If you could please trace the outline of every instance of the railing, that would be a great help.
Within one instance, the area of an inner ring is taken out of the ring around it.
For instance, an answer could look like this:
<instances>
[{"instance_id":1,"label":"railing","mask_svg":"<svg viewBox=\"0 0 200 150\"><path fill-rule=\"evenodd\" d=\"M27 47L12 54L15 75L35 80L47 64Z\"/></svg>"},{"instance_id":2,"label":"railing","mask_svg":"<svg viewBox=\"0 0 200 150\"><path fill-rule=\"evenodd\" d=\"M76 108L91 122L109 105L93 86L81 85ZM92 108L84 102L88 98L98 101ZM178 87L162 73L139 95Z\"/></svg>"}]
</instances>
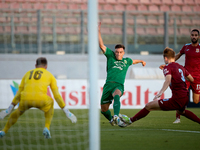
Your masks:
<instances>
[{"instance_id":1,"label":"railing","mask_svg":"<svg viewBox=\"0 0 200 150\"><path fill-rule=\"evenodd\" d=\"M71 10L20 10L0 9L0 53L39 53L37 54L46 53L87 53L87 11ZM200 13L190 12L192 13L174 12L165 12L125 11L99 11L99 19L102 23L102 30L101 28L102 35L105 45L113 49L113 45L120 43L125 45L127 53L139 53L142 51L146 51L149 53L162 53L163 47L169 46L178 51L184 43L190 42L190 33L191 29L195 28L199 29L200 25Z\"/></svg>"}]
</instances>

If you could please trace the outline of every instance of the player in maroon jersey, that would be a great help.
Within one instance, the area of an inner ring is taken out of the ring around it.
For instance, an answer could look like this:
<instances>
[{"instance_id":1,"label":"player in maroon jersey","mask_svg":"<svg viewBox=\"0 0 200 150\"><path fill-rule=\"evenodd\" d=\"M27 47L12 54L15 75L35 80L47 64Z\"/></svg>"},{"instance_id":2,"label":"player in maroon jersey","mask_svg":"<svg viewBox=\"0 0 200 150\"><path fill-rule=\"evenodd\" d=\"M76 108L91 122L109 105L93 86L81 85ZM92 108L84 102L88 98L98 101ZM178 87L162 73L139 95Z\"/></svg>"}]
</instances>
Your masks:
<instances>
[{"instance_id":1,"label":"player in maroon jersey","mask_svg":"<svg viewBox=\"0 0 200 150\"><path fill-rule=\"evenodd\" d=\"M165 81L162 88L161 89L151 102L147 103L143 109L139 111L136 115L131 118L126 117L128 116L122 115L121 118L125 123L130 124L148 115L150 111L157 110L162 110L166 111L171 110L176 110L179 115L182 115L189 119L190 119L200 124L200 118L198 118L195 114L190 111L185 109L189 101L188 95L189 93L187 89L186 88L186 79L191 82L195 81L194 80L193 78L185 68L179 64L175 62L175 52L171 49L167 47L164 51L163 53L164 61L166 65L163 70L163 72L165 76ZM172 97L167 99L158 99L164 92L168 87L169 86L170 86L172 93Z\"/></svg>"},{"instance_id":2,"label":"player in maroon jersey","mask_svg":"<svg viewBox=\"0 0 200 150\"><path fill-rule=\"evenodd\" d=\"M195 29L194 28L191 32L191 43L187 44L184 45L180 51L175 57L175 61L179 59L184 53L185 55L185 67L189 72L192 76L194 78L194 82L192 83L186 81L187 87L188 90L190 86L191 87L193 95L193 101L196 105L197 104L199 103L200 89L200 46L198 42L199 36L199 30ZM176 114L176 120L172 123L180 123L180 115L178 114ZM161 65L160 68L162 69L164 66L165 65Z\"/></svg>"}]
</instances>

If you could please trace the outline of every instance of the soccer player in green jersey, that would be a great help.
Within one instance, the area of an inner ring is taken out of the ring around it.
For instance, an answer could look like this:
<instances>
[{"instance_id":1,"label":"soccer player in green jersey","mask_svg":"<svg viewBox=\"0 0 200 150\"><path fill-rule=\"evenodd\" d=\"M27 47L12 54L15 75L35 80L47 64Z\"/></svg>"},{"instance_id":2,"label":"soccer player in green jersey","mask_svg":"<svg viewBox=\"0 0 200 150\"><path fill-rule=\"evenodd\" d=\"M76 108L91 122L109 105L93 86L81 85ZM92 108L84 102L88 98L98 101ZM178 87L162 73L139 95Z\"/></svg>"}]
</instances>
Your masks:
<instances>
[{"instance_id":1,"label":"soccer player in green jersey","mask_svg":"<svg viewBox=\"0 0 200 150\"><path fill-rule=\"evenodd\" d=\"M120 98L123 94L124 90L124 83L126 74L128 69L130 65L135 64L142 63L143 66L146 66L146 62L142 60L133 60L130 58L123 58L123 57L125 53L125 48L123 45L119 44L115 46L115 50L114 52L105 46L102 39L101 34L101 23L99 23L98 31L99 41L99 46L105 56L106 56L107 60L107 77L106 82L103 88L103 93L101 99L101 113L108 119L111 124L111 125L118 124L119 126L120 122L121 124L119 116L120 108ZM109 107L112 102L113 98L114 100L113 108L114 110L114 116L112 117Z\"/></svg>"}]
</instances>

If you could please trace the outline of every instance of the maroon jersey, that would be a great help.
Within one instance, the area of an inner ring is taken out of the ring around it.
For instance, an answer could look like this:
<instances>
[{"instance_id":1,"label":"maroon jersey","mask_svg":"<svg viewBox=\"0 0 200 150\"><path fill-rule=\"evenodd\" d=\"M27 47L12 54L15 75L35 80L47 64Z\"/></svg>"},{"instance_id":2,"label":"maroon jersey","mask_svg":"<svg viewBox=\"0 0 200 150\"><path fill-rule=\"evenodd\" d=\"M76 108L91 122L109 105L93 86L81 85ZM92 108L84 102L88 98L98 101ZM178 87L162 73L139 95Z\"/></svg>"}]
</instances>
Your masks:
<instances>
[{"instance_id":1,"label":"maroon jersey","mask_svg":"<svg viewBox=\"0 0 200 150\"><path fill-rule=\"evenodd\" d=\"M199 46L192 46L192 45L190 42L189 44L185 44L180 51L181 54L185 54L185 67L193 77L194 79L194 83L200 83L200 44L197 45Z\"/></svg>"},{"instance_id":2,"label":"maroon jersey","mask_svg":"<svg viewBox=\"0 0 200 150\"><path fill-rule=\"evenodd\" d=\"M189 72L181 65L175 62L173 62L169 64L164 67L163 72L165 76L167 75L171 75L171 80L170 87L172 91L172 97L184 97L188 95L188 90L186 88L186 81L185 77L189 75Z\"/></svg>"}]
</instances>

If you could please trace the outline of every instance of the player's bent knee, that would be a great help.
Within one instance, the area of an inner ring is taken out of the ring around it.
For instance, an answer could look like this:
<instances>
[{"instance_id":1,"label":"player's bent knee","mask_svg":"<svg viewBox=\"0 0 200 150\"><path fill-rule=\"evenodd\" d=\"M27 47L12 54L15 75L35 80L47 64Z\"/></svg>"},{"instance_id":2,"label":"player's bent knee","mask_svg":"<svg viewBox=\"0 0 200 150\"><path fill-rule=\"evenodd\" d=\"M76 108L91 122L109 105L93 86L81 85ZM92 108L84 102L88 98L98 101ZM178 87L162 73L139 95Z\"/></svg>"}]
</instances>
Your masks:
<instances>
[{"instance_id":1,"label":"player's bent knee","mask_svg":"<svg viewBox=\"0 0 200 150\"><path fill-rule=\"evenodd\" d=\"M178 113L176 114L183 115L185 111L181 111L177 110L176 112Z\"/></svg>"},{"instance_id":2,"label":"player's bent knee","mask_svg":"<svg viewBox=\"0 0 200 150\"><path fill-rule=\"evenodd\" d=\"M146 109L150 111L151 110L151 106L148 102L145 106L145 110Z\"/></svg>"},{"instance_id":3,"label":"player's bent knee","mask_svg":"<svg viewBox=\"0 0 200 150\"><path fill-rule=\"evenodd\" d=\"M101 112L106 112L108 109L105 107L101 107Z\"/></svg>"},{"instance_id":4,"label":"player's bent knee","mask_svg":"<svg viewBox=\"0 0 200 150\"><path fill-rule=\"evenodd\" d=\"M108 111L110 104L108 103L104 104L102 104L101 107L101 111L104 112Z\"/></svg>"},{"instance_id":5,"label":"player's bent knee","mask_svg":"<svg viewBox=\"0 0 200 150\"><path fill-rule=\"evenodd\" d=\"M152 101L150 102L145 105L145 109L149 110L147 111L157 110L157 104L155 102L157 101Z\"/></svg>"},{"instance_id":6,"label":"player's bent knee","mask_svg":"<svg viewBox=\"0 0 200 150\"><path fill-rule=\"evenodd\" d=\"M101 112L105 112L109 110L104 108L102 109L101 107Z\"/></svg>"}]
</instances>

